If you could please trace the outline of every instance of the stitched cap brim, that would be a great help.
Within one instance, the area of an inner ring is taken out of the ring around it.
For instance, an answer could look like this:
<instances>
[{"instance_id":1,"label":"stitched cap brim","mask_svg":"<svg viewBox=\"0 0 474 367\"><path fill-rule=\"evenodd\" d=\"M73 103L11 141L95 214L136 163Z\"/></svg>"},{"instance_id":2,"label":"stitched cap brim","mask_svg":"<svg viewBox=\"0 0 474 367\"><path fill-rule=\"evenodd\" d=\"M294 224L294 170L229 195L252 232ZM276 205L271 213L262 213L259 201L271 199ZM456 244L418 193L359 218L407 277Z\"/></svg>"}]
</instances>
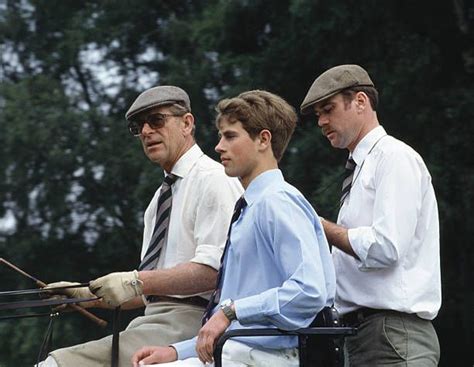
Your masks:
<instances>
[{"instance_id":1,"label":"stitched cap brim","mask_svg":"<svg viewBox=\"0 0 474 367\"><path fill-rule=\"evenodd\" d=\"M180 103L177 101L173 100L170 100L166 101L162 101L150 104L142 107L131 112L127 112L126 117L127 120L131 120L135 116L147 110L158 107L167 105L171 105L175 103Z\"/></svg>"},{"instance_id":2,"label":"stitched cap brim","mask_svg":"<svg viewBox=\"0 0 474 367\"><path fill-rule=\"evenodd\" d=\"M345 88L342 88L342 89L334 91L313 101L309 101L304 104L302 104L300 108L301 114L305 115L309 114L313 112L313 108L315 104L331 97L335 95Z\"/></svg>"},{"instance_id":3,"label":"stitched cap brim","mask_svg":"<svg viewBox=\"0 0 474 367\"><path fill-rule=\"evenodd\" d=\"M301 113L301 114L305 115L309 114L313 112L314 105L332 97L344 90L349 88L356 87L373 87L373 84L362 85L360 84L355 84L355 85L342 88L332 92L328 93L325 95L318 98L313 101L308 101L301 105L300 109Z\"/></svg>"},{"instance_id":4,"label":"stitched cap brim","mask_svg":"<svg viewBox=\"0 0 474 367\"><path fill-rule=\"evenodd\" d=\"M365 70L361 66L353 64L349 64L345 65L340 65L329 69L317 77L309 89L300 107L300 110L303 115L311 113L313 108L314 104L319 103L339 93L345 89L356 87L374 87L374 84Z\"/></svg>"},{"instance_id":5,"label":"stitched cap brim","mask_svg":"<svg viewBox=\"0 0 474 367\"><path fill-rule=\"evenodd\" d=\"M150 109L166 105L179 104L186 108L187 111L191 112L191 106L188 94L181 88L174 86L158 86L149 89L140 94L133 103L125 115L126 120L129 120L138 114Z\"/></svg>"}]
</instances>

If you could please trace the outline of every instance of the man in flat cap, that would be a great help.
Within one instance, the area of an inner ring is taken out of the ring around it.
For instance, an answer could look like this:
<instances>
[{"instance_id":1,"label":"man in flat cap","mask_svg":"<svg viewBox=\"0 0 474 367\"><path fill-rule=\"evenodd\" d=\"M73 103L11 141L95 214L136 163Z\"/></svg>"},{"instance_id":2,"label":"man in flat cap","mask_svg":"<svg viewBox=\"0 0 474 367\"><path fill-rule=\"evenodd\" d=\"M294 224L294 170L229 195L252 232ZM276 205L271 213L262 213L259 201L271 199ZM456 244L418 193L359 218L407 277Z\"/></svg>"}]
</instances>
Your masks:
<instances>
[{"instance_id":1,"label":"man in flat cap","mask_svg":"<svg viewBox=\"0 0 474 367\"><path fill-rule=\"evenodd\" d=\"M133 352L144 345L157 343L166 345L190 338L197 333L201 325L201 319L208 301L208 292L214 288L223 248L226 242L227 232L235 203L243 190L238 180L226 177L223 166L206 156L194 141L194 117L191 112L190 101L186 91L174 86L159 86L147 90L139 95L126 114L129 129L132 135L140 139L146 156L164 170L165 178L145 211L143 242L140 263L136 270L109 274L90 282L89 288L77 288L67 291L69 296L82 298L101 297L100 301L83 304L87 307L111 308L121 305L125 310L145 306L145 315L134 319L120 335L119 356L119 366L129 366ZM81 366L110 366L112 340L110 336L96 341L54 351L40 366L76 367ZM49 286L66 285L70 282L57 282Z\"/></svg>"},{"instance_id":2,"label":"man in flat cap","mask_svg":"<svg viewBox=\"0 0 474 367\"><path fill-rule=\"evenodd\" d=\"M337 224L324 219L322 223L329 242L333 245L332 252L336 271L337 285L335 304L347 326L357 326L359 334L348 338L346 344L350 366L437 366L440 353L438 339L431 322L436 316L441 304L438 209L430 174L420 155L409 146L389 135L379 123L376 111L378 100L378 93L368 73L359 65L340 65L327 70L313 82L300 108L303 114L315 113L319 127L334 148L348 149L349 153L344 180Z\"/></svg>"},{"instance_id":3,"label":"man in flat cap","mask_svg":"<svg viewBox=\"0 0 474 367\"><path fill-rule=\"evenodd\" d=\"M232 221L215 294L204 318L205 322L196 338L166 346L147 346L136 352L132 360L134 366L158 364L169 367L186 366L211 367L215 343L226 330L249 328L279 328L289 330L307 327L322 309L333 304L335 289L335 275L328 244L323 232L319 218L310 204L298 190L286 182L278 166L296 126L297 115L293 107L279 96L265 90L254 90L244 92L233 98L221 100L216 107L217 114L216 123L221 138L215 149L220 155L227 174L240 179L245 190ZM228 367L260 367L264 366L281 367L299 366L296 337L253 337L228 340L223 350L222 365Z\"/></svg>"}]
</instances>

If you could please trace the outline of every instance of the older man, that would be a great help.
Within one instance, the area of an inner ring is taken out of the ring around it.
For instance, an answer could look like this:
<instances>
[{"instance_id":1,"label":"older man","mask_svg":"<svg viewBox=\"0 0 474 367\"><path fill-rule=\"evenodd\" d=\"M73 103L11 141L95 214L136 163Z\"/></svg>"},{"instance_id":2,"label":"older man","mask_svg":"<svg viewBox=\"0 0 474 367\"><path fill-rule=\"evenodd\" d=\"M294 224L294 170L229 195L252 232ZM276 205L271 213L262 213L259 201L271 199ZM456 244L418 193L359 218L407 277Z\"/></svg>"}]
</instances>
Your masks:
<instances>
[{"instance_id":1,"label":"older man","mask_svg":"<svg viewBox=\"0 0 474 367\"><path fill-rule=\"evenodd\" d=\"M100 296L101 301L85 304L86 307L99 307L108 308L120 305L125 309L136 308L145 305L145 315L137 318L120 334L119 366L129 366L133 352L144 345L152 343L169 344L189 338L197 333L206 304L205 293L214 287L227 231L235 202L242 192L242 188L238 180L227 177L222 166L205 155L195 142L194 135L195 122L188 95L183 89L173 86L159 86L148 90L139 95L126 114L130 133L139 138L147 157L166 171L162 186L157 190L144 215L144 231L141 263L137 270L108 274L91 282L89 288L78 288L68 291L68 295L78 297ZM108 366L111 362L111 336L99 340L55 351L43 362L44 366L74 367L81 366ZM69 283L60 281L60 286Z\"/></svg>"},{"instance_id":2,"label":"older man","mask_svg":"<svg viewBox=\"0 0 474 367\"><path fill-rule=\"evenodd\" d=\"M205 318L205 323L196 338L171 345L144 347L135 354L132 360L134 367L155 363L170 367L182 366L211 367L215 343L227 329L269 327L291 330L308 326L319 311L333 303L335 288L334 268L330 257L329 248L316 212L302 194L294 187L285 181L278 165L296 126L297 116L294 110L284 99L268 91L254 90L242 93L234 98L221 100L216 109L218 113L216 123L221 137L216 149L229 176L238 177L246 191L238 202L231 226L216 291ZM227 343L223 355L223 365L230 367L258 366L291 367L299 365L296 337L253 337L232 340Z\"/></svg>"}]
</instances>

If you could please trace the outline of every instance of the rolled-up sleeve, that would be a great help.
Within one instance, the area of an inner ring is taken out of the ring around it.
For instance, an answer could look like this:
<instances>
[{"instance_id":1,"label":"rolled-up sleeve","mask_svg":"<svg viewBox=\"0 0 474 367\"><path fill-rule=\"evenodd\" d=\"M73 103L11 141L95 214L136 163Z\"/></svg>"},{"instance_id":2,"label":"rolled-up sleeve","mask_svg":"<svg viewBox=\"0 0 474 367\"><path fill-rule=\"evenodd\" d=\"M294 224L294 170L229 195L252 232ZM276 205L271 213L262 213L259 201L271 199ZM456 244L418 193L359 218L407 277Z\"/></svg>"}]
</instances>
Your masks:
<instances>
[{"instance_id":1,"label":"rolled-up sleeve","mask_svg":"<svg viewBox=\"0 0 474 367\"><path fill-rule=\"evenodd\" d=\"M217 270L220 265L220 260L225 243L232 213L236 201L241 194L241 188L239 183L226 177L223 172L217 172L205 180L204 179L199 194L206 200L201 200L196 212L195 226L193 231L196 245L195 255L190 261L207 265Z\"/></svg>"},{"instance_id":2,"label":"rolled-up sleeve","mask_svg":"<svg viewBox=\"0 0 474 367\"><path fill-rule=\"evenodd\" d=\"M360 260L359 270L367 270L393 267L407 251L415 233L418 214L422 200L422 193L420 187L421 173L419 164L414 157L401 151L388 153L379 161L374 179L375 195L374 202L373 221L371 226L362 226L354 228L348 230L349 242Z\"/></svg>"}]
</instances>

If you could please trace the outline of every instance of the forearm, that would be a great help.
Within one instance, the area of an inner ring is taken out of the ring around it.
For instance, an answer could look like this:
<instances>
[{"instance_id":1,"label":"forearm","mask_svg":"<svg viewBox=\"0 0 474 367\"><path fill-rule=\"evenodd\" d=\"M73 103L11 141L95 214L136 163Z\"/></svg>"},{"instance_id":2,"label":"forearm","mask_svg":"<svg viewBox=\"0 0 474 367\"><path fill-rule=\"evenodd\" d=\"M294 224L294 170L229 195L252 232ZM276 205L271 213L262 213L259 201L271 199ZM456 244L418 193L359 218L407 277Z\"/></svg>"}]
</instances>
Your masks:
<instances>
[{"instance_id":1,"label":"forearm","mask_svg":"<svg viewBox=\"0 0 474 367\"><path fill-rule=\"evenodd\" d=\"M348 229L329 221L325 219L321 218L321 222L326 236L329 243L347 254L348 254L359 260L359 258L353 249L349 241L348 234Z\"/></svg>"},{"instance_id":2,"label":"forearm","mask_svg":"<svg viewBox=\"0 0 474 367\"><path fill-rule=\"evenodd\" d=\"M137 297L136 297L122 304L121 307L124 310L130 310L138 308L143 307L145 306L144 302L141 296Z\"/></svg>"},{"instance_id":3,"label":"forearm","mask_svg":"<svg viewBox=\"0 0 474 367\"><path fill-rule=\"evenodd\" d=\"M109 309L113 309L114 307L108 304L101 299L85 302L81 302L80 305L85 308L92 308ZM126 302L121 305L122 310L130 310L142 307L144 307L144 303L142 297L136 297Z\"/></svg>"},{"instance_id":4,"label":"forearm","mask_svg":"<svg viewBox=\"0 0 474 367\"><path fill-rule=\"evenodd\" d=\"M215 287L217 272L214 268L203 264L190 262L177 265L172 268L147 271L139 271L139 277L143 282L143 293L146 295L188 295L200 293L212 290Z\"/></svg>"}]
</instances>

